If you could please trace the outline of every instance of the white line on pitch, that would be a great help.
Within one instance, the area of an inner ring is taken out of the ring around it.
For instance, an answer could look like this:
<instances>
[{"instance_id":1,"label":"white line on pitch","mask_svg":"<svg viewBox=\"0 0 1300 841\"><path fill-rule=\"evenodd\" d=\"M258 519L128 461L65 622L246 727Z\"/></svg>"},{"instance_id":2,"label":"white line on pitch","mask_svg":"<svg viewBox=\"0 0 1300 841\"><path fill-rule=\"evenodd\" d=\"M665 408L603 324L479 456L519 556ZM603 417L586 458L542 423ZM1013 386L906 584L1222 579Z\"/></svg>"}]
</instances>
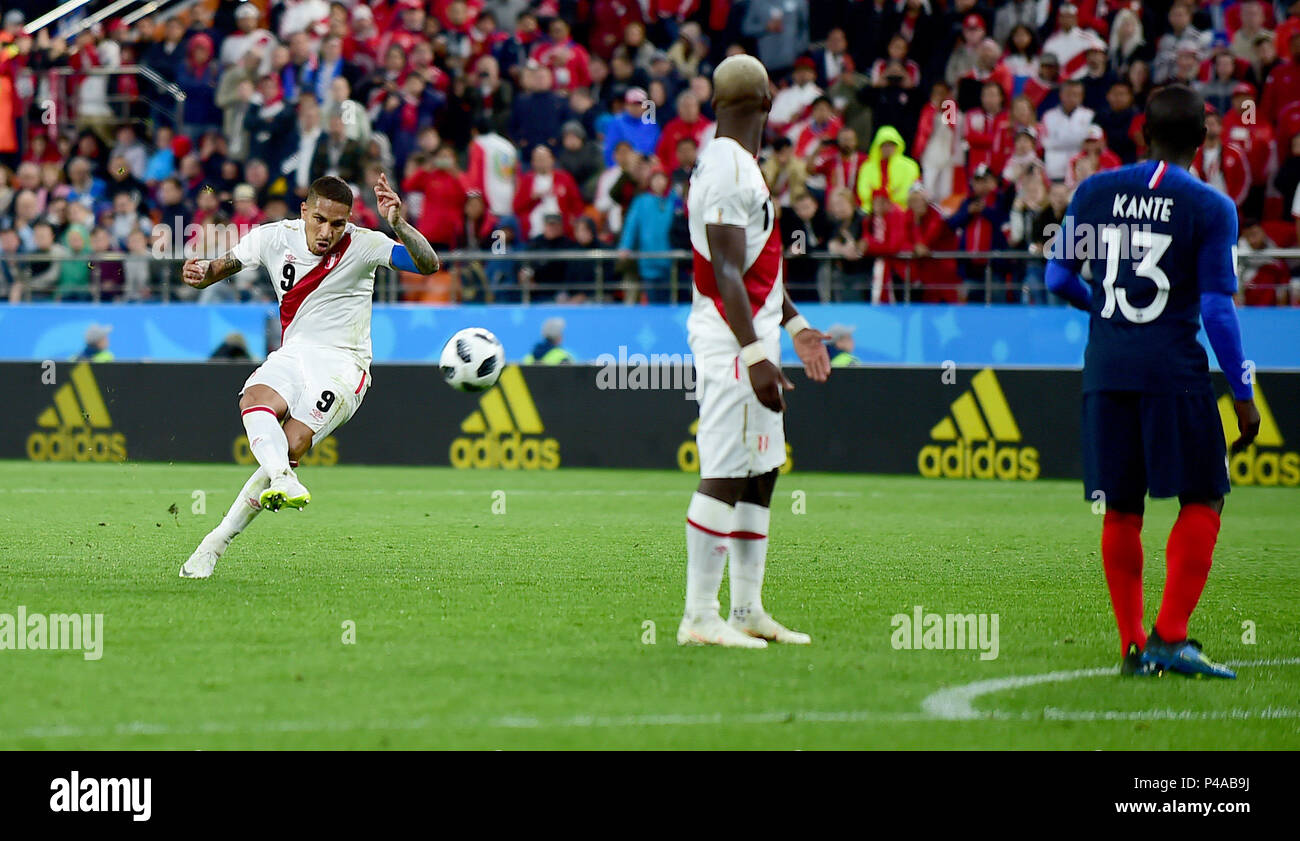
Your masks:
<instances>
[{"instance_id":1,"label":"white line on pitch","mask_svg":"<svg viewBox=\"0 0 1300 841\"><path fill-rule=\"evenodd\" d=\"M941 690L924 699L919 712L891 712L867 710L833 711L777 711L750 713L584 715L550 718L517 715L480 719L435 718L431 716L402 720L336 721L204 722L178 725L135 721L95 727L68 725L40 726L0 734L0 741L10 742L21 739L240 734L263 733L332 733L366 731L412 731L432 728L533 730L542 729L609 729L647 727L682 727L732 725L893 723L947 721L1144 721L1271 720L1300 718L1300 709L1285 707L1214 710L1065 710L1054 707L1016 712L975 710L971 702L986 694L1042 684L1116 674L1114 666L993 679ZM1300 665L1300 657L1228 662L1232 666L1252 668Z\"/></svg>"},{"instance_id":2,"label":"white line on pitch","mask_svg":"<svg viewBox=\"0 0 1300 841\"><path fill-rule=\"evenodd\" d=\"M922 700L922 709L937 720L964 720L986 718L991 714L976 709L973 702L984 695L1042 684L1063 682L1118 673L1117 666L1052 672L1034 675L1008 677L984 680L940 690ZM1232 661L1228 665L1239 667L1262 667L1300 665L1300 658L1274 658L1249 661ZM1139 715L1142 711L1131 712L1119 711L1079 711L1076 715L1096 717L1077 720L1093 720L1112 715L1118 719ZM1227 715L1227 713L1251 713L1246 711L1207 711L1203 713L1187 711L1191 718L1252 717L1249 715ZM1054 718L1061 720L1074 716L1075 712L1057 710ZM1288 715L1274 717L1296 717L1292 709ZM1046 717L1051 707L1043 711Z\"/></svg>"}]
</instances>

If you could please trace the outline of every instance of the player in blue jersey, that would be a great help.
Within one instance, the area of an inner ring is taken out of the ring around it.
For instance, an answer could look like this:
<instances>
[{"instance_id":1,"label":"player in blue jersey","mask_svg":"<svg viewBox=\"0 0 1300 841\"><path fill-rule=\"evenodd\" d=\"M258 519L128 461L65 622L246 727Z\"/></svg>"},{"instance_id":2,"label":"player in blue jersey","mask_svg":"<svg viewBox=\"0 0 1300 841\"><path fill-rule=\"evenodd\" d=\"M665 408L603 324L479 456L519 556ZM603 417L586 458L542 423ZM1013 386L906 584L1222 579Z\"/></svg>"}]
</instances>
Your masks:
<instances>
[{"instance_id":1,"label":"player in blue jersey","mask_svg":"<svg viewBox=\"0 0 1300 841\"><path fill-rule=\"evenodd\" d=\"M1056 241L1048 246L1047 288L1091 314L1083 377L1083 455L1086 498L1105 504L1101 554L1124 657L1121 672L1130 675L1176 673L1234 678L1234 671L1211 661L1187 635L1188 621L1205 587L1229 483L1224 436L1209 376L1207 354L1196 338L1201 323L1232 389L1240 436L1233 444L1234 452L1252 443L1260 423L1232 296L1236 290L1237 210L1232 201L1187 171L1205 136L1205 106L1201 97L1185 85L1171 85L1156 92L1147 103L1145 128L1150 160L1090 176L1077 187ZM1151 635L1144 633L1141 528L1146 494L1154 498L1178 497L1181 509L1166 546L1167 573L1161 606Z\"/></svg>"}]
</instances>

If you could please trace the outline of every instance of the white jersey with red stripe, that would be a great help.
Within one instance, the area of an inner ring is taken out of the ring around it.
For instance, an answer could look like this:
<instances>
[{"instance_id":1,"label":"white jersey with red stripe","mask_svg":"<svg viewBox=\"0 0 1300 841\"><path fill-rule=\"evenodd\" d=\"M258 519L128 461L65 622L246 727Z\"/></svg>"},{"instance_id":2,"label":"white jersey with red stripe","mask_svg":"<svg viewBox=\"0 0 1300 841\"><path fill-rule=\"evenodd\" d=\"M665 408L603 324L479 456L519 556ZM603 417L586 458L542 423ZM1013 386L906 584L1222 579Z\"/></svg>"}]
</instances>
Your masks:
<instances>
[{"instance_id":1,"label":"white jersey with red stripe","mask_svg":"<svg viewBox=\"0 0 1300 841\"><path fill-rule=\"evenodd\" d=\"M717 137L700 155L690 182L688 198L688 225L693 252L694 284L692 308L688 321L688 339L695 358L717 354L737 354L741 348L726 320L725 307L717 289L706 231L707 224L743 226L746 240L743 280L750 304L756 336L770 346L777 345L784 297L783 282L782 240L770 192L753 155L731 137Z\"/></svg>"},{"instance_id":2,"label":"white jersey with red stripe","mask_svg":"<svg viewBox=\"0 0 1300 841\"><path fill-rule=\"evenodd\" d=\"M260 225L250 230L230 253L245 266L262 265L269 274L279 302L284 347L311 346L341 350L353 356L362 370L368 369L372 358L371 339L371 305L376 267L389 264L395 241L381 232L348 224L339 242L325 256L314 255L308 247L301 220L287 220Z\"/></svg>"}]
</instances>

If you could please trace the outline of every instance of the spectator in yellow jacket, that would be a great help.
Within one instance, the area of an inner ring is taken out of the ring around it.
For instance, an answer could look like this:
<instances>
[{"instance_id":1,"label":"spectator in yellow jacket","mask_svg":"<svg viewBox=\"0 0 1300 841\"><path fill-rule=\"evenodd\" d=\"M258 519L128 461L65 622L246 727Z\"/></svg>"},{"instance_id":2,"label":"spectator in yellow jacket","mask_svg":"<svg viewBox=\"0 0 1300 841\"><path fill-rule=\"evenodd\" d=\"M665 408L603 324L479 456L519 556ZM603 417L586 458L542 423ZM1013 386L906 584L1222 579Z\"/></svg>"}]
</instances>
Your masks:
<instances>
[{"instance_id":1,"label":"spectator in yellow jacket","mask_svg":"<svg viewBox=\"0 0 1300 841\"><path fill-rule=\"evenodd\" d=\"M905 154L906 145L901 134L893 126L882 126L876 133L866 160L859 171L857 189L859 204L864 207L870 207L875 190L882 187L887 190L892 202L899 207L906 207L909 190L919 177L920 169L916 161Z\"/></svg>"}]
</instances>

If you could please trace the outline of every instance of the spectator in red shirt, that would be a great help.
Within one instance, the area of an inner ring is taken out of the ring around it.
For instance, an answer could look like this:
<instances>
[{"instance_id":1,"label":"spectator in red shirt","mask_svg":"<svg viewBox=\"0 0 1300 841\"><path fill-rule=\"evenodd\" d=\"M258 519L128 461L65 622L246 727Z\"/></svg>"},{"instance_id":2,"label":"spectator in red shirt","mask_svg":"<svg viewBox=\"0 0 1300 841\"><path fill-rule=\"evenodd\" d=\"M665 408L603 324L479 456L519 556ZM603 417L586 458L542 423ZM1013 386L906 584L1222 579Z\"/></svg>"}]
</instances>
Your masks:
<instances>
[{"instance_id":1,"label":"spectator in red shirt","mask_svg":"<svg viewBox=\"0 0 1300 841\"><path fill-rule=\"evenodd\" d=\"M863 221L858 248L863 255L876 258L871 275L870 302L875 303L889 303L894 300L893 287L895 277L898 273L897 261L889 258L907 249L906 229L907 225L906 212L892 202L888 190L879 187L873 194L870 212Z\"/></svg>"},{"instance_id":2,"label":"spectator in red shirt","mask_svg":"<svg viewBox=\"0 0 1300 841\"><path fill-rule=\"evenodd\" d=\"M590 37L592 52L607 61L611 58L615 49L623 41L623 34L628 24L635 22L644 23L641 5L637 0L594 0L591 15L592 21Z\"/></svg>"},{"instance_id":3,"label":"spectator in red shirt","mask_svg":"<svg viewBox=\"0 0 1300 841\"><path fill-rule=\"evenodd\" d=\"M1283 107L1293 102L1300 101L1300 63L1294 55L1295 51L1300 47L1300 30L1295 30L1287 41L1282 41L1279 36L1278 43L1287 45L1291 55L1280 62L1270 71L1264 85L1261 106L1262 117L1270 123L1275 122Z\"/></svg>"},{"instance_id":4,"label":"spectator in red shirt","mask_svg":"<svg viewBox=\"0 0 1300 841\"><path fill-rule=\"evenodd\" d=\"M1251 218L1243 220L1240 239L1237 248L1239 254L1243 256L1239 284L1243 301L1246 306L1271 306L1286 305L1290 282L1289 272L1285 262L1278 260L1265 260L1250 255L1260 250L1280 247L1269 236L1267 232L1257 219Z\"/></svg>"},{"instance_id":5,"label":"spectator in red shirt","mask_svg":"<svg viewBox=\"0 0 1300 841\"><path fill-rule=\"evenodd\" d=\"M563 217L565 235L571 235L573 219L583 211L583 204L578 186L570 174L555 167L555 158L549 147L539 144L532 149L530 171L521 175L514 201L514 208L525 240L530 239L542 229L542 222L548 214L558 214Z\"/></svg>"},{"instance_id":6,"label":"spectator in red shirt","mask_svg":"<svg viewBox=\"0 0 1300 841\"><path fill-rule=\"evenodd\" d=\"M385 33L381 36L378 47L383 51L394 45L399 47L409 55L417 43L425 42L425 9L421 0L399 0L400 14L400 26L390 28L382 23L379 28Z\"/></svg>"},{"instance_id":7,"label":"spectator in red shirt","mask_svg":"<svg viewBox=\"0 0 1300 841\"><path fill-rule=\"evenodd\" d=\"M975 67L963 74L957 83L957 99L959 104L969 110L973 109L975 102L981 99L984 87L990 82L995 83L1001 88L1004 102L1010 99L1014 85L1014 79L1010 71L1002 61L1002 49L995 40L986 37L977 47Z\"/></svg>"},{"instance_id":8,"label":"spectator in red shirt","mask_svg":"<svg viewBox=\"0 0 1300 841\"><path fill-rule=\"evenodd\" d=\"M918 63L908 57L910 48L908 40L901 33L896 33L889 39L886 50L886 56L875 60L870 69L870 84L875 87L881 87L887 84L885 76L891 61L896 61L902 64L905 72L903 87L908 88L916 87L920 83L921 75L921 69Z\"/></svg>"},{"instance_id":9,"label":"spectator in red shirt","mask_svg":"<svg viewBox=\"0 0 1300 841\"><path fill-rule=\"evenodd\" d=\"M959 299L958 291L962 284L955 262L952 258L930 259L929 255L935 251L958 251L958 240L939 208L931 203L925 188L918 183L909 191L903 236L905 250L910 250L918 258L910 263L912 292L911 300L920 301L928 303L957 303Z\"/></svg>"},{"instance_id":10,"label":"spectator in red shirt","mask_svg":"<svg viewBox=\"0 0 1300 841\"><path fill-rule=\"evenodd\" d=\"M843 125L843 120L836 114L830 99L821 95L813 103L809 118L795 125L792 131L796 156L807 160L814 156L824 141L837 137Z\"/></svg>"},{"instance_id":11,"label":"spectator in red shirt","mask_svg":"<svg viewBox=\"0 0 1300 841\"><path fill-rule=\"evenodd\" d=\"M1223 121L1218 113L1207 108L1205 141L1197 153L1190 170L1192 174L1224 193L1240 208L1246 197L1251 181L1249 164L1243 151L1236 146L1223 142Z\"/></svg>"},{"instance_id":12,"label":"spectator in red shirt","mask_svg":"<svg viewBox=\"0 0 1300 841\"><path fill-rule=\"evenodd\" d=\"M569 24L560 17L552 20L548 29L549 39L533 47L530 57L551 69L554 82L555 89L569 91L590 86L592 81L589 66L589 55L586 49L572 39Z\"/></svg>"},{"instance_id":13,"label":"spectator in red shirt","mask_svg":"<svg viewBox=\"0 0 1300 841\"><path fill-rule=\"evenodd\" d=\"M823 143L817 149L810 168L810 173L821 176L825 183L825 191L828 195L842 188L856 189L859 171L867 156L858 149L858 136L856 130L850 127L845 127L840 129L834 143Z\"/></svg>"},{"instance_id":14,"label":"spectator in red shirt","mask_svg":"<svg viewBox=\"0 0 1300 841\"><path fill-rule=\"evenodd\" d=\"M666 124L660 136L656 149L656 156L665 170L671 172L678 168L677 145L683 138L690 137L699 145L704 135L712 125L710 121L702 117L699 99L688 90L679 95L676 102L677 116Z\"/></svg>"},{"instance_id":15,"label":"spectator in red shirt","mask_svg":"<svg viewBox=\"0 0 1300 841\"><path fill-rule=\"evenodd\" d=\"M1093 125L1089 129L1081 150L1070 159L1067 171L1066 184L1070 187L1074 187L1090 175L1100 172L1118 168L1123 164L1120 158L1107 147L1104 130L1099 126Z\"/></svg>"},{"instance_id":16,"label":"spectator in red shirt","mask_svg":"<svg viewBox=\"0 0 1300 841\"><path fill-rule=\"evenodd\" d=\"M983 85L980 95L980 107L966 112L963 116L961 126L961 139L967 150L966 172L972 173L983 165L1000 174L1010 156L1013 143L1003 89L999 83L990 80Z\"/></svg>"},{"instance_id":17,"label":"spectator in red shirt","mask_svg":"<svg viewBox=\"0 0 1300 841\"><path fill-rule=\"evenodd\" d=\"M434 0L433 9L434 16L445 30L454 30L465 31L484 8L484 0Z\"/></svg>"},{"instance_id":18,"label":"spectator in red shirt","mask_svg":"<svg viewBox=\"0 0 1300 841\"><path fill-rule=\"evenodd\" d=\"M1279 169L1278 144L1273 126L1259 119L1255 106L1255 88L1248 82L1239 82L1234 88L1229 112L1225 116L1223 129L1227 142L1240 148L1246 155L1251 174L1251 185L1242 209L1243 216L1258 218L1263 215L1266 189Z\"/></svg>"},{"instance_id":19,"label":"spectator in red shirt","mask_svg":"<svg viewBox=\"0 0 1300 841\"><path fill-rule=\"evenodd\" d=\"M477 15L469 32L472 45L468 66L475 66L480 59L485 56L495 57L496 51L505 43L509 41L509 33L500 30L496 15L490 11L483 11Z\"/></svg>"},{"instance_id":20,"label":"spectator in red shirt","mask_svg":"<svg viewBox=\"0 0 1300 841\"><path fill-rule=\"evenodd\" d=\"M461 237L466 192L456 165L455 149L445 144L438 148L431 161L408 177L403 183L403 190L408 193L418 193L423 197L416 227L436 249L450 250Z\"/></svg>"}]
</instances>

